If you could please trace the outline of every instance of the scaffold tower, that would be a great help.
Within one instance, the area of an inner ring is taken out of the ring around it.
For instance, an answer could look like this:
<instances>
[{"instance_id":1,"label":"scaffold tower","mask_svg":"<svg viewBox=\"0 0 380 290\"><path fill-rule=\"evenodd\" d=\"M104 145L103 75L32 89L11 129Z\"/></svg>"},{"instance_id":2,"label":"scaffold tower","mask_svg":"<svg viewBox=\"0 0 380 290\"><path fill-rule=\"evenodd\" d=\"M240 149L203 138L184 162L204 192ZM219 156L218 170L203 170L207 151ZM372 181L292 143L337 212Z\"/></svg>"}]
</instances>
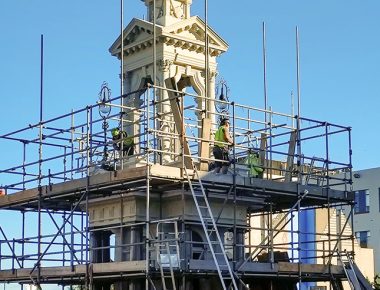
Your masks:
<instances>
[{"instance_id":1,"label":"scaffold tower","mask_svg":"<svg viewBox=\"0 0 380 290\"><path fill-rule=\"evenodd\" d=\"M369 290L354 262L354 236L347 229L353 212L342 222L339 230L330 222L343 205L353 208L351 128L327 122L237 103L216 96L217 57L228 50L228 44L200 17L191 15L191 0L145 0L148 19L133 19L122 31L108 51L122 63L121 79L123 91L117 98L109 95L107 86L103 85L98 102L81 109L1 135L0 140L3 144L20 150L13 166L0 170L3 194L0 198L0 210L9 211L20 234L11 237L0 225L0 282L27 285L53 284L64 289L118 290L127 289L181 290L238 289L268 290L321 289L328 288L301 288L323 282L331 289L343 289L342 280ZM214 162L227 162L213 157L214 137L220 120L227 116L231 124L230 164L227 174L215 173L212 168ZM263 169L260 176L252 174L253 165ZM321 232L310 225L318 220ZM116 138L114 129L127 133ZM252 165L253 154L260 164Z\"/></svg>"}]
</instances>

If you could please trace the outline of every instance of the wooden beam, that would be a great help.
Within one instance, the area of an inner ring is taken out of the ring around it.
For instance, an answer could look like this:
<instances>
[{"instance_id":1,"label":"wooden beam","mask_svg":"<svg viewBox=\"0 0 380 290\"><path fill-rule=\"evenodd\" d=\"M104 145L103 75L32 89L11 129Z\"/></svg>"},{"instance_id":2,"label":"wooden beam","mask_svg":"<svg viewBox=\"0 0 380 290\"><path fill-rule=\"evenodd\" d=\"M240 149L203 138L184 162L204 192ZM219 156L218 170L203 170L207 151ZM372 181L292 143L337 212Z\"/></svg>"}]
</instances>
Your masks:
<instances>
[{"instance_id":1,"label":"wooden beam","mask_svg":"<svg viewBox=\"0 0 380 290\"><path fill-rule=\"evenodd\" d=\"M297 134L297 130L295 130L291 132L290 137L288 152L286 167L285 178L285 182L291 182L292 178L292 173L294 169L294 157L296 144Z\"/></svg>"},{"instance_id":2,"label":"wooden beam","mask_svg":"<svg viewBox=\"0 0 380 290\"><path fill-rule=\"evenodd\" d=\"M210 140L209 142L211 135L211 119L207 118L203 118L201 126L202 138L200 145L199 151L200 161L200 170L204 171L208 171L209 164L208 159L209 157L210 159Z\"/></svg>"},{"instance_id":3,"label":"wooden beam","mask_svg":"<svg viewBox=\"0 0 380 290\"><path fill-rule=\"evenodd\" d=\"M165 84L168 89L168 94L175 124L178 132L180 136L180 143L182 147L183 145L184 151L185 156L184 161L186 168L192 168L192 160L190 156L190 150L188 142L185 135L184 129L184 125L181 106L180 103L180 99L178 93L170 90L176 90L177 86L174 78L170 78L165 80Z\"/></svg>"}]
</instances>

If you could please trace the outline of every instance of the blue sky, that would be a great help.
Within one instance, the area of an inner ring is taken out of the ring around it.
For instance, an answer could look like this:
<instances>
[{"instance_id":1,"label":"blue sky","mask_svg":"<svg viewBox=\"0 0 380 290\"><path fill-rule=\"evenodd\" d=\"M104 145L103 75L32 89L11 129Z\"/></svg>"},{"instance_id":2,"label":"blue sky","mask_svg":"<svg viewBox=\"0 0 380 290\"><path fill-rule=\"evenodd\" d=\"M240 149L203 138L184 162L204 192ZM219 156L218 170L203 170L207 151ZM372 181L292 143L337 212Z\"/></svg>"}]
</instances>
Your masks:
<instances>
[{"instance_id":1,"label":"blue sky","mask_svg":"<svg viewBox=\"0 0 380 290\"><path fill-rule=\"evenodd\" d=\"M300 35L302 115L315 119L327 121L353 127L354 168L359 169L380 166L377 148L379 139L376 128L378 121L379 74L377 70L380 62L379 33L380 19L377 14L380 8L380 2L375 0L361 1L326 0L316 1L215 1L209 0L209 23L230 45L230 50L219 59L219 73L229 84L231 98L240 103L262 106L263 98L261 35L262 21L267 23L267 71L269 104L277 111L290 112L290 95L292 90L296 93L295 26L299 25ZM23 0L9 1L5 0L0 2L0 30L1 34L0 67L1 98L3 105L2 119L8 121L1 124L0 132L4 133L38 121L39 95L39 69L40 33L45 35L44 118L59 115L95 102L102 81L107 81L116 96L119 91L119 63L107 50L119 34L120 1L80 0L55 1L39 0L31 1ZM132 17L142 17L146 14L143 2L136 0L124 1L125 26ZM204 15L204 1L194 0L192 14Z\"/></svg>"},{"instance_id":2,"label":"blue sky","mask_svg":"<svg viewBox=\"0 0 380 290\"><path fill-rule=\"evenodd\" d=\"M266 21L267 33L267 68L269 104L277 111L290 112L290 91L296 91L295 26L299 26L300 40L302 115L315 119L324 120L353 127L353 162L355 170L380 166L378 150L379 138L378 130L379 118L380 75L378 71L380 64L380 35L378 31L380 24L380 0L355 1L351 0L334 0L302 1L290 0L244 1L209 0L209 23L230 45L230 50L219 59L219 74L229 83L231 100L256 106L263 106L261 34L262 21ZM107 80L116 97L119 91L119 63L107 50L120 33L119 1L102 0L1 0L0 8L0 75L2 111L1 134L35 123L39 120L39 73L40 35L44 33L45 43L44 118L56 116L95 102L102 82ZM145 13L145 5L139 0L125 0L125 26L133 16L142 18ZM192 15L204 15L203 7L204 1L194 0ZM0 143L3 164L13 159L12 154L7 154L9 148Z\"/></svg>"}]
</instances>

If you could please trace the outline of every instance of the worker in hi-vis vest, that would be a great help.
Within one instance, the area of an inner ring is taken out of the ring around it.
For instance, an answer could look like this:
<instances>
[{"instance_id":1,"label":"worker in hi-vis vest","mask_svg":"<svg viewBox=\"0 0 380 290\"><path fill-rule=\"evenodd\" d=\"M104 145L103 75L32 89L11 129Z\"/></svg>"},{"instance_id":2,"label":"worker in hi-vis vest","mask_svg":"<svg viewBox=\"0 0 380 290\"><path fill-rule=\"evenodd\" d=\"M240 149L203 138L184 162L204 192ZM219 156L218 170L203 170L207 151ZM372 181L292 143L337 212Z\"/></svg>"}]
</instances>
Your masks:
<instances>
[{"instance_id":1,"label":"worker in hi-vis vest","mask_svg":"<svg viewBox=\"0 0 380 290\"><path fill-rule=\"evenodd\" d=\"M230 124L229 119L225 118L220 121L220 126L215 134L214 143L213 154L215 158L215 168L214 172L218 174L222 168L222 174L226 174L230 163L229 158L229 147L233 145L233 141L230 136L229 129Z\"/></svg>"},{"instance_id":2,"label":"worker in hi-vis vest","mask_svg":"<svg viewBox=\"0 0 380 290\"><path fill-rule=\"evenodd\" d=\"M113 143L113 146L115 150L121 150L121 140L123 143L123 156L126 155L130 156L134 154L134 143L133 138L128 136L128 134L124 131L122 131L118 128L113 128L111 131Z\"/></svg>"},{"instance_id":3,"label":"worker in hi-vis vest","mask_svg":"<svg viewBox=\"0 0 380 290\"><path fill-rule=\"evenodd\" d=\"M249 170L249 176L255 178L263 178L264 169L262 165L260 159L259 154L256 150L256 152L251 149L249 149L247 157L245 162L248 166Z\"/></svg>"}]
</instances>

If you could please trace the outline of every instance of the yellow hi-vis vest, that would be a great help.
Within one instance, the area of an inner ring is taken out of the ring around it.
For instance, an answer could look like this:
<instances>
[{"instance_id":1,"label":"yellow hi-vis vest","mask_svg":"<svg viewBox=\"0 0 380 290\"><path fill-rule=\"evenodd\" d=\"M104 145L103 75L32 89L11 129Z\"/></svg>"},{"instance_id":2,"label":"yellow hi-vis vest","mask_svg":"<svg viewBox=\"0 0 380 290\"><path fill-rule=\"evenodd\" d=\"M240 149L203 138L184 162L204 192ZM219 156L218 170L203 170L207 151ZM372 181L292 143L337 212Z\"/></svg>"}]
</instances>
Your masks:
<instances>
[{"instance_id":1,"label":"yellow hi-vis vest","mask_svg":"<svg viewBox=\"0 0 380 290\"><path fill-rule=\"evenodd\" d=\"M226 140L225 139L225 130L224 126L220 126L216 132L215 133L214 143L216 147L217 146L222 148L228 145L225 143L228 141Z\"/></svg>"},{"instance_id":2,"label":"yellow hi-vis vest","mask_svg":"<svg viewBox=\"0 0 380 290\"><path fill-rule=\"evenodd\" d=\"M129 146L129 147L134 145L134 138L130 136L127 136L126 132L124 131L122 131L121 134L119 133L113 136L113 140L116 141L120 141L118 140L123 139L123 146ZM116 143L120 144L120 142L118 142Z\"/></svg>"},{"instance_id":3,"label":"yellow hi-vis vest","mask_svg":"<svg viewBox=\"0 0 380 290\"><path fill-rule=\"evenodd\" d=\"M255 154L249 153L246 160L246 164L248 165L249 171L249 175L252 177L258 177L264 170L261 165L260 158Z\"/></svg>"},{"instance_id":4,"label":"yellow hi-vis vest","mask_svg":"<svg viewBox=\"0 0 380 290\"><path fill-rule=\"evenodd\" d=\"M130 136L126 137L124 135L124 146L132 146L134 145L134 141L133 137Z\"/></svg>"}]
</instances>

